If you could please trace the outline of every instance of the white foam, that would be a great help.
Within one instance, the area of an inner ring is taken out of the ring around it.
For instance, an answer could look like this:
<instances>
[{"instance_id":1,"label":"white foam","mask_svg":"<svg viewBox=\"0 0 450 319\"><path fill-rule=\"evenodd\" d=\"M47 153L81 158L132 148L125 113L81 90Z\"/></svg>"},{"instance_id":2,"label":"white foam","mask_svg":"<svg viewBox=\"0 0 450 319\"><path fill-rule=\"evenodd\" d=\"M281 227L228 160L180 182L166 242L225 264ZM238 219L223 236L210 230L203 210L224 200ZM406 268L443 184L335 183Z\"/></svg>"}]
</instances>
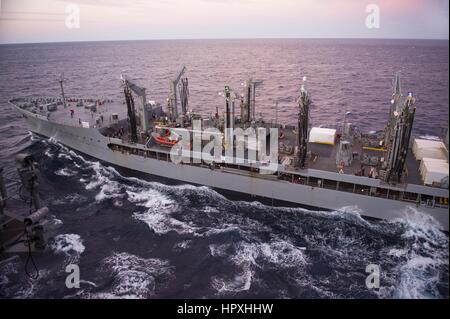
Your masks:
<instances>
[{"instance_id":1,"label":"white foam","mask_svg":"<svg viewBox=\"0 0 450 319\"><path fill-rule=\"evenodd\" d=\"M392 249L390 250L389 250L388 254L389 256L400 257L405 256L408 252L408 250L404 249Z\"/></svg>"},{"instance_id":2,"label":"white foam","mask_svg":"<svg viewBox=\"0 0 450 319\"><path fill-rule=\"evenodd\" d=\"M353 205L351 206L344 206L337 210L333 211L313 211L313 213L325 218L336 218L344 220L349 221L354 224L370 228L375 226L361 216L365 213L358 207Z\"/></svg>"},{"instance_id":3,"label":"white foam","mask_svg":"<svg viewBox=\"0 0 450 319\"><path fill-rule=\"evenodd\" d=\"M448 236L440 231L440 225L431 216L424 214L418 209L412 207L404 212L405 217L391 222L393 224L399 224L403 226L405 230L401 237L406 241L408 247L403 249L391 249L388 253L400 259L398 266L393 269L398 275L399 281L396 286L381 292L381 297L408 298L440 298L442 297L437 288L443 277L448 276L449 244Z\"/></svg>"},{"instance_id":4,"label":"white foam","mask_svg":"<svg viewBox=\"0 0 450 319\"><path fill-rule=\"evenodd\" d=\"M49 148L48 147L44 153L44 155L48 157L49 158L53 158L53 154L51 154L51 149Z\"/></svg>"},{"instance_id":5,"label":"white foam","mask_svg":"<svg viewBox=\"0 0 450 319\"><path fill-rule=\"evenodd\" d=\"M68 177L74 176L78 173L74 171L67 168L62 168L64 169L61 169L55 172L56 175L63 176L70 176Z\"/></svg>"},{"instance_id":6,"label":"white foam","mask_svg":"<svg viewBox=\"0 0 450 319\"><path fill-rule=\"evenodd\" d=\"M203 208L203 212L208 213L219 213L219 210L218 209L214 207L207 206Z\"/></svg>"},{"instance_id":7,"label":"white foam","mask_svg":"<svg viewBox=\"0 0 450 319\"><path fill-rule=\"evenodd\" d=\"M121 207L123 206L123 202L122 201L118 199L114 199L113 204L115 207Z\"/></svg>"},{"instance_id":8,"label":"white foam","mask_svg":"<svg viewBox=\"0 0 450 319\"><path fill-rule=\"evenodd\" d=\"M88 200L85 196L75 193L73 194L69 194L61 198L54 199L52 202L53 205L63 205L68 203L73 204L80 204L84 203Z\"/></svg>"},{"instance_id":9,"label":"white foam","mask_svg":"<svg viewBox=\"0 0 450 319\"><path fill-rule=\"evenodd\" d=\"M143 213L134 213L133 217L147 224L148 227L157 234L165 234L171 231L175 231L179 234L190 234L195 233L197 228L171 217L167 212L157 212L150 210Z\"/></svg>"},{"instance_id":10,"label":"white foam","mask_svg":"<svg viewBox=\"0 0 450 319\"><path fill-rule=\"evenodd\" d=\"M216 257L221 257L226 256L228 255L227 251L230 247L230 244L222 244L218 245L216 244L213 244L209 245L209 248L211 256Z\"/></svg>"},{"instance_id":11,"label":"white foam","mask_svg":"<svg viewBox=\"0 0 450 319\"><path fill-rule=\"evenodd\" d=\"M132 190L130 189L125 192L128 196L128 201L135 203L139 206L142 206L147 208L151 208L155 210L165 210L170 211L174 210L176 206L174 201L170 199L162 193L156 190L148 188L149 189Z\"/></svg>"},{"instance_id":12,"label":"white foam","mask_svg":"<svg viewBox=\"0 0 450 319\"><path fill-rule=\"evenodd\" d=\"M228 293L236 293L244 291L248 291L251 287L252 281L254 274L254 272L250 270L246 270L241 273L235 275L233 279L229 280L224 279L219 277L212 277L212 286L219 294Z\"/></svg>"},{"instance_id":13,"label":"white foam","mask_svg":"<svg viewBox=\"0 0 450 319\"><path fill-rule=\"evenodd\" d=\"M127 190L126 192L128 196L128 200L138 206L142 206L148 209L143 212L135 212L133 215L134 218L147 224L149 228L158 234L165 234L171 231L174 231L180 234L193 233L197 230L197 228L172 217L170 214L178 209L178 207L174 201L156 190L148 188L140 191L134 190L135 191Z\"/></svg>"},{"instance_id":14,"label":"white foam","mask_svg":"<svg viewBox=\"0 0 450 319\"><path fill-rule=\"evenodd\" d=\"M113 279L112 286L106 291L93 294L87 293L82 297L91 298L102 298L113 299L117 298L130 299L141 299L155 296L159 287L156 280L166 281L169 280L173 274L174 269L168 261L154 258L145 259L137 256L125 253L114 253L113 255L104 259L102 263L102 271L112 271L113 275Z\"/></svg>"},{"instance_id":15,"label":"white foam","mask_svg":"<svg viewBox=\"0 0 450 319\"><path fill-rule=\"evenodd\" d=\"M429 298L439 298L440 294L436 287L439 282L439 268L442 264L442 261L428 257L420 256L413 254L407 262L399 268L400 278L400 284L395 289L393 296L395 298L418 299Z\"/></svg>"},{"instance_id":16,"label":"white foam","mask_svg":"<svg viewBox=\"0 0 450 319\"><path fill-rule=\"evenodd\" d=\"M72 151L70 151L71 156L79 158L95 172L89 179L83 178L79 179L86 184L85 188L88 190L99 189L99 193L95 197L96 202L100 202L107 199L114 199L114 205L119 207L123 206L123 202L117 199L127 197L129 201L143 207L148 209L144 212L135 212L132 217L144 222L154 231L159 234L164 234L173 230L179 233L191 233L195 232L195 228L188 224L171 217L170 213L175 211L178 207L174 201L165 195L160 191L190 189L195 190L195 187L189 185L172 187L156 183L150 183L134 178L126 178L122 176L112 167L105 167L98 162L92 162L86 160ZM122 185L112 179L114 178L121 178L137 182L143 187L134 187L126 185ZM199 188L207 192L208 188Z\"/></svg>"},{"instance_id":17,"label":"white foam","mask_svg":"<svg viewBox=\"0 0 450 319\"><path fill-rule=\"evenodd\" d=\"M58 219L52 215L50 215L42 222L41 223L44 227L47 231L59 229L58 228L63 224L62 220Z\"/></svg>"},{"instance_id":18,"label":"white foam","mask_svg":"<svg viewBox=\"0 0 450 319\"><path fill-rule=\"evenodd\" d=\"M406 228L406 232L403 236L404 238L411 237L419 237L428 241L432 241L436 244L439 242L448 242L448 238L443 234L441 230L441 226L438 221L431 216L422 212L418 209L414 207L408 207L401 212L403 217L395 219L390 223L397 223L401 224Z\"/></svg>"},{"instance_id":19,"label":"white foam","mask_svg":"<svg viewBox=\"0 0 450 319\"><path fill-rule=\"evenodd\" d=\"M120 190L120 184L116 182L108 181L108 183L106 183L100 187L100 191L95 197L96 202L100 202L107 199L116 198L120 196L124 196L119 194Z\"/></svg>"},{"instance_id":20,"label":"white foam","mask_svg":"<svg viewBox=\"0 0 450 319\"><path fill-rule=\"evenodd\" d=\"M206 237L214 235L232 232L236 232L241 233L241 231L242 231L240 227L236 225L219 225L220 227L224 227L222 228L211 228L202 234L197 234L200 236L206 236Z\"/></svg>"},{"instance_id":21,"label":"white foam","mask_svg":"<svg viewBox=\"0 0 450 319\"><path fill-rule=\"evenodd\" d=\"M85 250L85 246L83 245L83 241L80 236L81 235L75 234L60 234L55 237L51 240L49 244L50 248L58 254L63 254L69 257L79 257Z\"/></svg>"},{"instance_id":22,"label":"white foam","mask_svg":"<svg viewBox=\"0 0 450 319\"><path fill-rule=\"evenodd\" d=\"M63 145L59 143L55 138L51 137L47 139L47 142L50 143L59 145Z\"/></svg>"},{"instance_id":23,"label":"white foam","mask_svg":"<svg viewBox=\"0 0 450 319\"><path fill-rule=\"evenodd\" d=\"M215 257L228 257L231 262L240 269L238 272L231 280L220 276L214 276L212 279L212 287L220 294L226 292L231 292L235 293L250 290L256 269L262 269L266 267L283 268L287 268L292 267L296 269L302 268L307 262L302 249L295 247L292 243L278 239L265 243L248 243L243 241L233 244L223 244L219 245L213 244L209 246L210 254Z\"/></svg>"},{"instance_id":24,"label":"white foam","mask_svg":"<svg viewBox=\"0 0 450 319\"><path fill-rule=\"evenodd\" d=\"M174 249L175 251L179 251L187 249L191 246L192 242L191 240L186 240L175 244L174 247Z\"/></svg>"},{"instance_id":25,"label":"white foam","mask_svg":"<svg viewBox=\"0 0 450 319\"><path fill-rule=\"evenodd\" d=\"M61 159L66 159L71 161L72 159L72 157L65 153L62 153L62 152L58 154L58 158Z\"/></svg>"},{"instance_id":26,"label":"white foam","mask_svg":"<svg viewBox=\"0 0 450 319\"><path fill-rule=\"evenodd\" d=\"M267 260L269 262L283 268L288 267L299 267L305 265L307 262L302 249L293 245L292 243L285 241L277 240L277 241L262 244L260 248L262 254Z\"/></svg>"}]
</instances>

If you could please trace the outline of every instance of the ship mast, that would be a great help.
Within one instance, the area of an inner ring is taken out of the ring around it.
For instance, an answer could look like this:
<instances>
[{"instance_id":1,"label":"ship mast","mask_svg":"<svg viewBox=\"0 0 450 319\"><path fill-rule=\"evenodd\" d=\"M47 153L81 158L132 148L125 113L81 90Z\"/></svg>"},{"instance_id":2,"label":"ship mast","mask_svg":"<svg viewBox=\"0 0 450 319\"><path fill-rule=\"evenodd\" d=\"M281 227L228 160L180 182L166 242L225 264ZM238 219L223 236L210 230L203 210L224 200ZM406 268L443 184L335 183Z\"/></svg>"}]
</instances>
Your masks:
<instances>
[{"instance_id":1,"label":"ship mast","mask_svg":"<svg viewBox=\"0 0 450 319\"><path fill-rule=\"evenodd\" d=\"M309 114L311 102L308 92L305 87L306 77L304 77L303 82L300 89L300 97L298 102L299 106L298 123L298 146L297 157L296 161L299 168L304 168L306 164L307 153L308 149L308 140L309 118Z\"/></svg>"},{"instance_id":2,"label":"ship mast","mask_svg":"<svg viewBox=\"0 0 450 319\"><path fill-rule=\"evenodd\" d=\"M124 93L127 106L129 125L130 123L130 141L133 143L138 143L137 128L136 111L131 89L127 80L124 80Z\"/></svg>"},{"instance_id":3,"label":"ship mast","mask_svg":"<svg viewBox=\"0 0 450 319\"><path fill-rule=\"evenodd\" d=\"M241 123L251 123L252 121L256 121L256 87L262 83L262 81L255 81L251 78L245 82L244 87L245 85L244 94L242 95L241 106Z\"/></svg>"},{"instance_id":4,"label":"ship mast","mask_svg":"<svg viewBox=\"0 0 450 319\"><path fill-rule=\"evenodd\" d=\"M386 126L385 133L384 145L386 146L392 143L393 136L395 132L395 127L396 121L395 112L401 112L401 102L402 98L400 78L400 74L401 73L397 72L394 79L393 84L393 92L391 101L390 106L388 122Z\"/></svg>"},{"instance_id":5,"label":"ship mast","mask_svg":"<svg viewBox=\"0 0 450 319\"><path fill-rule=\"evenodd\" d=\"M63 74L60 74L59 82L61 90L62 100L64 108L68 107L66 105L66 101L65 97L63 84L64 80L64 78Z\"/></svg>"},{"instance_id":6,"label":"ship mast","mask_svg":"<svg viewBox=\"0 0 450 319\"><path fill-rule=\"evenodd\" d=\"M185 73L187 69L183 64L175 77L169 81L169 87L170 91L168 101L168 109L170 118L174 123L178 118L178 104L177 87L184 73ZM187 100L185 100L185 105L182 104L182 113L184 117L187 110ZM186 87L185 89L187 90L187 80L182 84ZM186 99L186 97L182 97L182 102L183 104L183 99Z\"/></svg>"},{"instance_id":7,"label":"ship mast","mask_svg":"<svg viewBox=\"0 0 450 319\"><path fill-rule=\"evenodd\" d=\"M225 145L226 143L229 147L233 147L233 133L235 118L235 101L234 96L232 96L233 91L232 90L229 86L225 86L224 92L225 102L225 110L224 127Z\"/></svg>"},{"instance_id":8,"label":"ship mast","mask_svg":"<svg viewBox=\"0 0 450 319\"><path fill-rule=\"evenodd\" d=\"M186 77L187 78L182 78L181 81L179 89L180 101L182 113L184 115L186 115L188 111L188 103L189 93L188 78Z\"/></svg>"}]
</instances>

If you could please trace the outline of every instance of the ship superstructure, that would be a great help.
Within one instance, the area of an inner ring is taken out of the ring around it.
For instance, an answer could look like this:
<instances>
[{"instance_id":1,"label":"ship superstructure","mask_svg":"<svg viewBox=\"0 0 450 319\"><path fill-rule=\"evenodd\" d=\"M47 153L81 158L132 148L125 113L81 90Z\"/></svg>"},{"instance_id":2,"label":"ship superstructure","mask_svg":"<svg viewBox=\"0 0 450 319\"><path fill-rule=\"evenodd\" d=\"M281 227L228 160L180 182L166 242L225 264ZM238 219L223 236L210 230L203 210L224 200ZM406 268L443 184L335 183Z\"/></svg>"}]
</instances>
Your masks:
<instances>
[{"instance_id":1,"label":"ship superstructure","mask_svg":"<svg viewBox=\"0 0 450 319\"><path fill-rule=\"evenodd\" d=\"M429 141L411 136L415 112L415 99L412 93L402 97L399 73L395 77L392 100L385 132L364 132L345 120L341 129L312 126L310 115L313 99L307 87L306 78L300 83L297 125L282 125L265 120L257 116L256 89L261 82L250 79L244 83L242 94L225 85L223 92L224 106L216 109L216 114L204 117L189 110L189 85L186 67L182 66L173 79L169 81L169 93L166 110L159 104L147 99L146 90L124 76L121 81L124 97L121 101L70 98L36 99L17 98L9 101L27 121L33 132L56 140L76 150L112 164L179 181L208 186L221 190L236 192L267 200L274 205L291 204L335 210L347 206L358 206L365 216L386 219L402 217L411 206L439 220L443 230L448 230L448 145L441 141ZM179 149L184 158L181 164L174 162L173 149L181 145ZM244 137L237 137L237 132L244 132ZM64 81L60 81L62 93Z\"/></svg>"}]
</instances>

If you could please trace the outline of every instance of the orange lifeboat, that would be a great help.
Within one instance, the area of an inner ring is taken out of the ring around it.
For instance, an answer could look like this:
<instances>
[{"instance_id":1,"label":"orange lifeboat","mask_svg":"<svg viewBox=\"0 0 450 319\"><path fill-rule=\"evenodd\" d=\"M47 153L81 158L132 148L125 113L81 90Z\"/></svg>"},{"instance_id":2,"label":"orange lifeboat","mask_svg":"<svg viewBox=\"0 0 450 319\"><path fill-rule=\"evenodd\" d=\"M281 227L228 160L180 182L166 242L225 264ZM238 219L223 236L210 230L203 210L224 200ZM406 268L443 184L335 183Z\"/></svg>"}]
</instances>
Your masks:
<instances>
[{"instance_id":1,"label":"orange lifeboat","mask_svg":"<svg viewBox=\"0 0 450 319\"><path fill-rule=\"evenodd\" d=\"M158 129L159 132L152 133L152 136L155 142L159 145L164 147L168 147L170 148L177 144L179 140L179 136L175 133L172 133L170 129L168 128Z\"/></svg>"},{"instance_id":2,"label":"orange lifeboat","mask_svg":"<svg viewBox=\"0 0 450 319\"><path fill-rule=\"evenodd\" d=\"M171 140L167 137L163 137L156 135L154 138L155 142L160 145L166 147L173 147L179 141L175 140Z\"/></svg>"}]
</instances>

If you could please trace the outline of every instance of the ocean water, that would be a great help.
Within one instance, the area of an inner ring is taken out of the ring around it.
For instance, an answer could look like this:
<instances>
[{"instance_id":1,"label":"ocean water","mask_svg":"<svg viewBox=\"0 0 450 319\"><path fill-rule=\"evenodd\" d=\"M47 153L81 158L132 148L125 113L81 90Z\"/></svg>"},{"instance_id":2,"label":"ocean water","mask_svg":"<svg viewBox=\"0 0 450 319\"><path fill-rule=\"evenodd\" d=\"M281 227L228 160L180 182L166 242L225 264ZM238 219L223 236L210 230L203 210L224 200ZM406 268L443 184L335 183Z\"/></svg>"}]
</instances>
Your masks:
<instances>
[{"instance_id":1,"label":"ocean water","mask_svg":"<svg viewBox=\"0 0 450 319\"><path fill-rule=\"evenodd\" d=\"M194 40L188 41L157 41L6 45L0 46L0 161L7 177L15 177L14 156L23 150L34 154L40 164L42 197L52 212L46 221L49 232L49 249L44 253L34 255L41 274L37 280L29 279L24 272L25 256L18 255L0 264L0 298L362 298L448 298L449 236L440 232L434 221L412 208L404 212L404 218L390 222L370 222L361 218L359 207L345 207L335 212L312 211L299 208L273 208L259 203L227 198L207 187L169 184L165 181L112 167L77 153L53 141L32 136L24 122L7 106L7 99L16 96L55 96L59 94L57 78L62 71L67 80L65 88L66 96L85 96L121 99L120 74L124 73L148 89L148 97L164 104L168 91L168 80L182 63L187 64L190 83L190 108L206 115L223 106L218 92L227 84L239 90L242 82L249 77L263 81L257 95L257 110L270 120L275 118L274 102L279 99L278 121L294 124L296 116L296 99L300 81L306 75L314 104L311 116L314 125L338 126L347 110L352 112L351 121L364 130L382 129L387 117L393 76L397 70L402 74L404 94L412 90L418 99L414 133L422 135L439 135L442 127L448 123L448 41L388 40ZM365 286L365 267L377 263L381 269L381 289L370 290ZM67 289L65 266L72 263L80 264L81 289Z\"/></svg>"}]
</instances>

